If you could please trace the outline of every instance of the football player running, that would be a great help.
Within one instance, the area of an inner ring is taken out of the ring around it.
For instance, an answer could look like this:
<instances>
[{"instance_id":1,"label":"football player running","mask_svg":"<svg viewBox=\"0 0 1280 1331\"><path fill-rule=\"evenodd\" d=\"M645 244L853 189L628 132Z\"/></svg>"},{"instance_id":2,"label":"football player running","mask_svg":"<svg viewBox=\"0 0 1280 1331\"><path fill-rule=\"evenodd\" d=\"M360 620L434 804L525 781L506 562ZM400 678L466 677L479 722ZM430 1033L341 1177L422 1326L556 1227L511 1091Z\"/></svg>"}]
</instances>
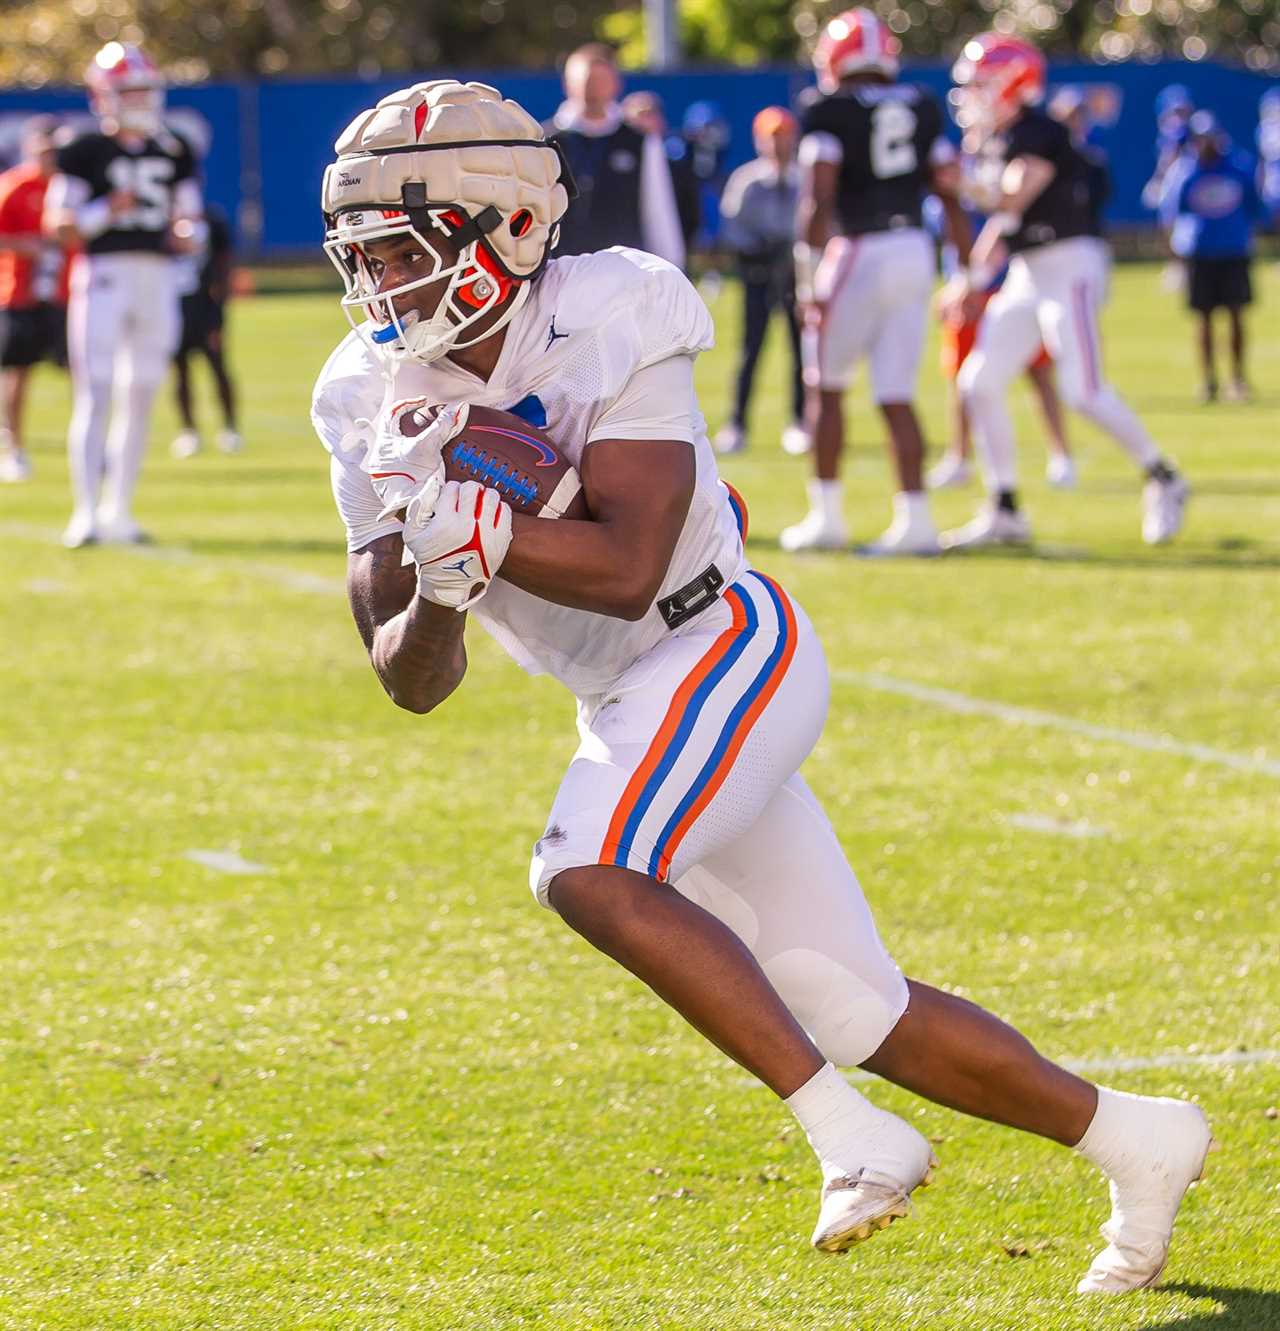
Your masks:
<instances>
[{"instance_id":1,"label":"football player running","mask_svg":"<svg viewBox=\"0 0 1280 1331\"><path fill-rule=\"evenodd\" d=\"M974 351L966 360L958 379L980 451L989 500L974 520L942 538L949 549L1029 542L1031 529L1017 502L1014 431L1006 400L1009 385L1028 365L1043 342L1057 366L1059 391L1065 405L1094 422L1131 456L1144 475L1142 535L1150 545L1169 541L1181 528L1188 487L1136 416L1106 380L1101 360L1098 309L1105 299L1108 277L1105 249L1094 233L1087 164L1073 145L1068 129L1038 108L1045 90L1045 61L1036 48L1016 38L993 33L969 40L953 70L958 120L997 178L994 198L974 201L991 214L972 248L968 270L951 284L944 303L964 307L1009 257L1009 276L984 313Z\"/></svg>"},{"instance_id":2,"label":"football player running","mask_svg":"<svg viewBox=\"0 0 1280 1331\"><path fill-rule=\"evenodd\" d=\"M132 499L145 447L154 395L167 372L180 330L174 253L202 246L205 226L195 158L187 142L163 127L164 83L159 71L139 48L111 41L97 53L86 74L90 102L100 128L77 137L60 151L57 170L46 196L45 227L64 243L83 249L72 270L68 317L68 354L75 398L67 442L75 507L62 539L70 549L100 541L135 542L147 539L132 516Z\"/></svg>"},{"instance_id":3,"label":"football player running","mask_svg":"<svg viewBox=\"0 0 1280 1331\"><path fill-rule=\"evenodd\" d=\"M869 555L931 555L940 550L922 475L925 446L912 400L927 328L935 271L934 246L923 225L925 195L935 192L945 205L951 239L967 257L970 236L957 200L958 175L954 149L944 136L940 104L920 86L898 82L900 44L883 22L867 9L854 9L829 21L813 54L820 87L801 110L801 183L797 223L797 297L806 312L804 350L815 473L809 484L810 509L804 520L780 533L783 549L841 548L847 543L839 470L845 439L842 399L859 361L868 360L872 394L888 429L897 478L893 520L881 537L861 549Z\"/></svg>"},{"instance_id":4,"label":"football player running","mask_svg":"<svg viewBox=\"0 0 1280 1331\"><path fill-rule=\"evenodd\" d=\"M349 604L380 681L398 706L431 713L461 685L468 664L463 631L472 616L529 672L553 674L577 696L579 742L532 858L530 883L537 900L640 979L787 1102L816 1152L824 1178L814 1245L838 1252L902 1216L933 1166L929 1142L902 1119L874 1107L834 1067L858 1064L940 1102L1075 1146L1112 1179L1110 1238L1081 1287L1116 1292L1150 1283L1164 1263L1175 1213L1211 1142L1197 1106L1099 1089L1045 1060L1016 1032L970 1003L903 976L880 942L866 900L826 817L798 771L824 724L829 684L822 649L804 612L779 584L748 566L741 537L746 518L720 480L693 388L693 358L712 344L710 316L687 279L667 262L623 247L547 262L568 197L561 159L530 115L486 85L438 80L393 93L347 127L324 179L325 244L347 283L343 306L355 323L318 378L311 418L330 455L333 492L347 531ZM504 407L546 427L579 471L592 519L554 521L513 513L492 488L446 480L440 452L474 405ZM424 401L442 405L426 429L407 437L403 426Z\"/></svg>"}]
</instances>

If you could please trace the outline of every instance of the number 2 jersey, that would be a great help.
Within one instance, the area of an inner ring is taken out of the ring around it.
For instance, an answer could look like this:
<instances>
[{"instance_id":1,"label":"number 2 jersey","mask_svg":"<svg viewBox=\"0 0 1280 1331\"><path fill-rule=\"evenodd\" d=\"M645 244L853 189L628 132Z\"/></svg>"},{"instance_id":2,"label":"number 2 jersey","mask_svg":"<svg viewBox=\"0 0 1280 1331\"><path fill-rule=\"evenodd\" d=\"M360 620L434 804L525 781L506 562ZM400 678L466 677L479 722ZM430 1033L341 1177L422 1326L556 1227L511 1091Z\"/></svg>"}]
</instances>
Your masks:
<instances>
[{"instance_id":1,"label":"number 2 jersey","mask_svg":"<svg viewBox=\"0 0 1280 1331\"><path fill-rule=\"evenodd\" d=\"M657 604L715 567L722 588L732 585L746 569L736 503L720 481L693 385L693 357L713 344L712 318L698 294L679 269L645 252L618 247L592 254L554 259L530 286L528 297L507 326L501 353L490 379L484 382L448 359L399 365L390 392L381 365L356 331L348 335L329 358L314 388L311 422L331 456L331 485L352 553L402 526L382 515L382 504L361 466L384 402L420 396L437 403L466 402L509 410L547 431L578 470L593 442L607 439L635 441L683 440L695 450L696 480L685 522L654 604L639 621L627 621L546 601L498 578L469 612L525 670L553 675L580 698L600 694L652 647L681 628L669 629Z\"/></svg>"},{"instance_id":2,"label":"number 2 jersey","mask_svg":"<svg viewBox=\"0 0 1280 1331\"><path fill-rule=\"evenodd\" d=\"M944 116L939 103L924 87L903 83L869 83L848 87L828 96L813 90L801 103L801 163L824 161L838 165L837 208L843 233L851 236L923 225L922 202L932 187L932 166L955 157L954 149L943 134Z\"/></svg>"},{"instance_id":3,"label":"number 2 jersey","mask_svg":"<svg viewBox=\"0 0 1280 1331\"><path fill-rule=\"evenodd\" d=\"M117 191L127 191L135 196L135 206L112 221L107 228L88 240L84 247L89 254L132 252L167 253L168 233L174 214L175 193L182 181L198 180L197 162L189 145L179 136L166 130L144 140L125 144L113 137L92 131L75 139L58 152L57 170L71 182L80 182L74 193L84 202L103 198Z\"/></svg>"}]
</instances>

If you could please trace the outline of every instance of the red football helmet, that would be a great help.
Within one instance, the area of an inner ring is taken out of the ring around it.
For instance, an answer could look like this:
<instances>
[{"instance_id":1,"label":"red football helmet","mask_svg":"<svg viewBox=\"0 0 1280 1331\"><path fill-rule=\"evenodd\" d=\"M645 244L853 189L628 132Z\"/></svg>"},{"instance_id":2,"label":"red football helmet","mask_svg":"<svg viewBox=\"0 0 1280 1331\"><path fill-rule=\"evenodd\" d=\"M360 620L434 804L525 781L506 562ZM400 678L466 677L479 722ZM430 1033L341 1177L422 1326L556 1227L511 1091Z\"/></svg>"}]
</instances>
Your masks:
<instances>
[{"instance_id":1,"label":"red football helmet","mask_svg":"<svg viewBox=\"0 0 1280 1331\"><path fill-rule=\"evenodd\" d=\"M965 132L983 137L1004 128L1015 120L1024 106L1040 102L1045 94L1046 62L1040 51L1028 42L997 32L990 32L968 40L952 70L952 77L957 86L950 99L956 111L956 121Z\"/></svg>"},{"instance_id":2,"label":"red football helmet","mask_svg":"<svg viewBox=\"0 0 1280 1331\"><path fill-rule=\"evenodd\" d=\"M155 133L162 125L165 82L158 69L139 47L112 41L104 46L95 56L85 75L91 107L107 134L123 131L145 135Z\"/></svg>"},{"instance_id":3,"label":"red football helmet","mask_svg":"<svg viewBox=\"0 0 1280 1331\"><path fill-rule=\"evenodd\" d=\"M822 91L830 93L835 91L844 77L863 72L877 73L894 80L898 75L901 46L897 38L875 14L866 8L857 8L840 14L827 23L814 50L813 62Z\"/></svg>"}]
</instances>

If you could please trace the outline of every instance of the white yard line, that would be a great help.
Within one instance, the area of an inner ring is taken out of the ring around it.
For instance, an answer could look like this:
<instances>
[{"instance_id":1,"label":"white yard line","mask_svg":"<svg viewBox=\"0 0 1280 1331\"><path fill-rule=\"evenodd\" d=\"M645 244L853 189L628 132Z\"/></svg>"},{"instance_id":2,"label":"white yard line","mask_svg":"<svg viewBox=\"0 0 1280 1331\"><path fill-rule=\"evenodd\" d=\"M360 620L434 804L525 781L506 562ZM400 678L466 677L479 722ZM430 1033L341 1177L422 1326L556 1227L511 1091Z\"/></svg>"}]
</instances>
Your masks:
<instances>
[{"instance_id":1,"label":"white yard line","mask_svg":"<svg viewBox=\"0 0 1280 1331\"><path fill-rule=\"evenodd\" d=\"M185 852L185 858L202 866L218 872L240 875L270 873L268 866L244 859L237 852L212 850L191 849Z\"/></svg>"},{"instance_id":2,"label":"white yard line","mask_svg":"<svg viewBox=\"0 0 1280 1331\"><path fill-rule=\"evenodd\" d=\"M1203 744L1179 740L1171 736L1108 727L1049 712L988 699L978 698L874 672L834 671L832 678L839 683L907 697L957 713L990 716L1007 723L1060 730L1145 751L1168 754L1250 773L1280 778L1280 760L1217 749Z\"/></svg>"},{"instance_id":3,"label":"white yard line","mask_svg":"<svg viewBox=\"0 0 1280 1331\"><path fill-rule=\"evenodd\" d=\"M340 595L346 590L342 579L326 577L283 566L242 559L201 555L181 545L163 544L110 546L104 548L156 562L180 564L217 563L229 569L246 571L287 589L311 594ZM0 535L57 545L61 542L58 530L16 522L1 522ZM82 553L83 558L93 558L93 551Z\"/></svg>"},{"instance_id":4,"label":"white yard line","mask_svg":"<svg viewBox=\"0 0 1280 1331\"><path fill-rule=\"evenodd\" d=\"M1012 813L1006 816L1004 820L1010 825L1021 829L1080 839L1099 838L1110 836L1110 829L1083 821L1072 821L1059 819L1048 815Z\"/></svg>"},{"instance_id":5,"label":"white yard line","mask_svg":"<svg viewBox=\"0 0 1280 1331\"><path fill-rule=\"evenodd\" d=\"M907 697L957 713L991 716L1008 723L1060 730L1145 751L1169 754L1244 772L1280 778L1280 760L1222 750L1168 736L1103 726L1050 712L967 695L875 672L833 671L834 682ZM198 555L185 547L171 545L113 546L138 557L173 563L208 562L245 570L288 589L310 594L339 595L346 589L342 580L256 561ZM60 536L56 530L18 522L0 522L0 535L57 544Z\"/></svg>"}]
</instances>

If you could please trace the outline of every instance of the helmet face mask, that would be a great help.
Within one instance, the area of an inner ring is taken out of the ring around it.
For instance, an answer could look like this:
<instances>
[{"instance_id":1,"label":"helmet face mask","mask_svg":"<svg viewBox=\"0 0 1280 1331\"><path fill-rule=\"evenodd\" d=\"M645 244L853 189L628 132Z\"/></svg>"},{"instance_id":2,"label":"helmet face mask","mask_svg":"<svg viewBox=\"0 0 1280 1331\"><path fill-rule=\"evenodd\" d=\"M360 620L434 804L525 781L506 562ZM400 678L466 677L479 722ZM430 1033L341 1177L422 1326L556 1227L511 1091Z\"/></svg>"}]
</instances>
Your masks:
<instances>
[{"instance_id":1,"label":"helmet face mask","mask_svg":"<svg viewBox=\"0 0 1280 1331\"><path fill-rule=\"evenodd\" d=\"M459 339L516 292L508 318L522 302L529 288L502 276L478 239L459 247L451 240L463 222L458 207L430 206L413 219L407 211L391 209L354 210L337 215L327 233L324 249L345 283L341 306L351 326L383 364L391 368L408 359L428 364L453 350L475 345L497 329L490 325L466 340ZM385 262L369 250L371 245L405 239L422 252L428 271L384 288ZM425 212L429 233L419 229L421 213ZM440 288L434 300L427 299L430 288Z\"/></svg>"},{"instance_id":2,"label":"helmet face mask","mask_svg":"<svg viewBox=\"0 0 1280 1331\"><path fill-rule=\"evenodd\" d=\"M969 144L978 144L1008 128L1020 117L1025 107L1042 101L1045 89L1045 61L1039 50L1022 40L995 33L989 33L969 40L953 67L952 76L956 86L948 96L957 123Z\"/></svg>"},{"instance_id":3,"label":"helmet face mask","mask_svg":"<svg viewBox=\"0 0 1280 1331\"><path fill-rule=\"evenodd\" d=\"M111 41L97 53L86 74L90 105L106 134L123 132L147 136L158 132L162 128L165 103L164 80L150 59L137 47Z\"/></svg>"}]
</instances>

